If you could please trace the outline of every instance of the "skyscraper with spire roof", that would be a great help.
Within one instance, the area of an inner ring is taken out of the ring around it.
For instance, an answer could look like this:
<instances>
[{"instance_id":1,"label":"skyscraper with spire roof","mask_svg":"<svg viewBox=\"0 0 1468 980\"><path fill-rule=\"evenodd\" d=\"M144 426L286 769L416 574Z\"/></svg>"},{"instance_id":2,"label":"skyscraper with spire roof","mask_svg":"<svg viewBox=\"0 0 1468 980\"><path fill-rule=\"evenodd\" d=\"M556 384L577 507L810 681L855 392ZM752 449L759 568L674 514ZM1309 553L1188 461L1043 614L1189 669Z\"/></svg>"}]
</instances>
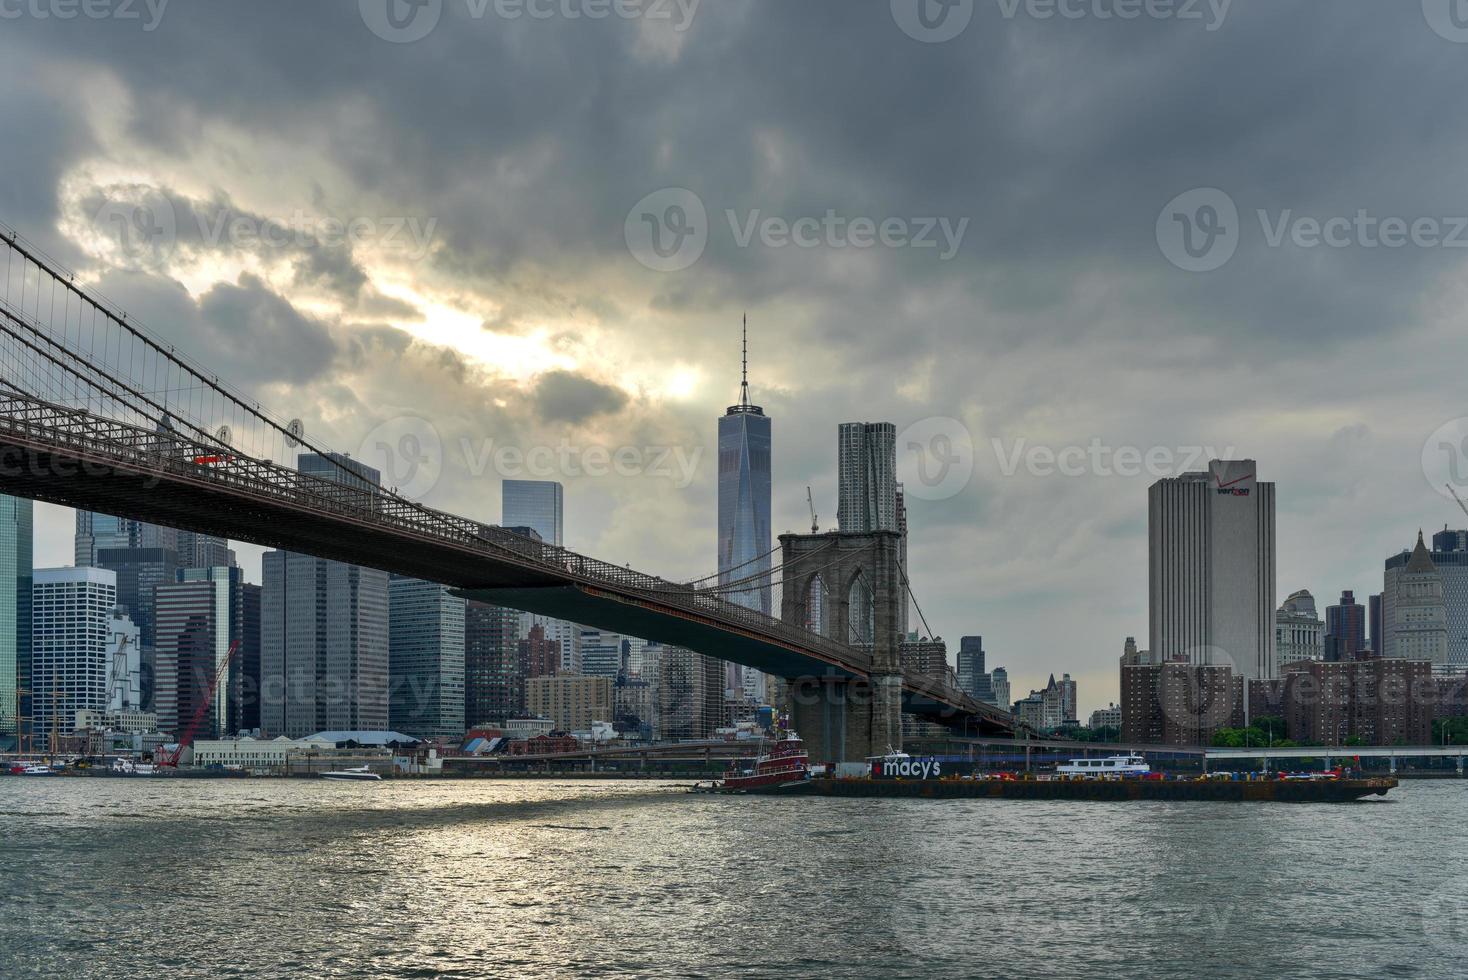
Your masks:
<instances>
[{"instance_id":1,"label":"skyscraper with spire roof","mask_svg":"<svg viewBox=\"0 0 1468 980\"><path fill-rule=\"evenodd\" d=\"M1400 659L1429 661L1439 670L1449 665L1448 627L1443 578L1426 547L1421 530L1418 539L1405 566L1396 578L1393 604L1394 622L1386 627L1394 632L1390 655Z\"/></svg>"},{"instance_id":2,"label":"skyscraper with spire roof","mask_svg":"<svg viewBox=\"0 0 1468 980\"><path fill-rule=\"evenodd\" d=\"M729 407L718 423L718 569L720 585L732 589L726 596L733 602L771 615L773 594L767 577L771 567L771 420L758 405L752 404L749 397L747 315L742 328L742 370L739 403ZM763 697L763 677L756 670L740 669L741 687L762 701Z\"/></svg>"}]
</instances>

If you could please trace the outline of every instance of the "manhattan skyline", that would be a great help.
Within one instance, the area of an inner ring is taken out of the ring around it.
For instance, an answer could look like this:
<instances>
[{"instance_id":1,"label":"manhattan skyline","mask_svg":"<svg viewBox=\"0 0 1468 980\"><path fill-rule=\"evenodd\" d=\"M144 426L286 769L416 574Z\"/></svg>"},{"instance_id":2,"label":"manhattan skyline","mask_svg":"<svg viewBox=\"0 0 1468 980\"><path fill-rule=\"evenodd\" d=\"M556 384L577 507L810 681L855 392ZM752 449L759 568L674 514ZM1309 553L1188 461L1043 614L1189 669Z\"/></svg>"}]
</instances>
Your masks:
<instances>
[{"instance_id":1,"label":"manhattan skyline","mask_svg":"<svg viewBox=\"0 0 1468 980\"><path fill-rule=\"evenodd\" d=\"M829 44L834 6L702 5L686 31L647 22L594 32L550 32L533 23L468 22L405 45L376 38L354 10L278 8L277 18L177 7L152 31L109 31L104 42L73 23L27 21L25 42L0 37L0 52L28 78L59 64L118 93L112 112L96 108L87 87L23 88L0 95L0 113L31 128L30 150L11 159L0 215L180 349L294 414L335 450L370 455L375 427L406 416L430 420L444 447L443 469L423 502L492 523L502 473L474 466L483 447L676 448L699 463L682 478L517 474L565 484L570 547L672 578L710 574L717 477L711 419L729 405L728 331L745 307L761 329L760 402L782 427L773 452L772 531L805 529L807 484L826 527L836 516L835 430L851 418L891 421L900 433L929 419L957 419L974 449L974 478L943 500L908 496L913 582L931 626L949 642L977 633L1021 693L1066 670L1090 707L1115 697L1114 654L1124 636L1146 633L1146 488L1157 477L1205 467L1209 456L1257 458L1279 488L1277 602L1301 587L1320 597L1380 591L1383 559L1461 515L1422 467L1434 430L1463 413L1454 371L1468 345L1456 308L1453 250L1272 247L1265 232L1284 216L1450 216L1459 199L1446 173L1388 150L1408 143L1419 160L1452 158L1460 136L1389 112L1372 93L1395 82L1368 68L1279 104L1284 71L1329 74L1343 60L1379 67L1383 48L1411 67L1413 103L1428 111L1452 89L1463 53L1415 15L1345 7L1335 48L1314 47L1322 15L1310 4L1238 5L1218 30L1142 20L1115 31L979 12L962 38L924 45L899 31L885 5L839 17L845 45ZM822 218L833 208L841 219L970 218L957 251L738 243L750 220ZM1154 225L1172 197L1203 186L1223 189L1238 205L1243 240L1229 264L1204 274L1180 271L1159 252ZM647 194L687 187L708 209L708 248L690 268L656 272L629 254L623 223ZM1034 475L1025 453L1093 445L1166 450L1195 464L1137 477ZM268 246L218 230L233 218L320 230L323 217L371 219L381 235L346 246ZM558 61L599 65L616 86L641 94L613 131L586 124L586 77L555 72ZM1058 77L1036 82L1004 45L1062 47L1104 83L1087 92ZM37 504L36 566L71 562L70 512ZM532 55L513 77L531 96L514 110L472 98L460 70L491 87L515 51ZM166 246L121 234L107 215L143 199L173 228ZM1232 93L1237 112L1224 145L1195 107L1206 76ZM1186 82L1164 90L1108 66L1145 51ZM221 71L249 72L255 87L206 85ZM259 582L259 549L242 547L240 563ZM672 139L655 122L670 115L687 121ZM1275 166L1281 132L1294 166ZM222 65L213 38L232 39ZM738 38L738 61L718 41ZM374 155L353 154L363 133ZM920 182L905 161L925 159Z\"/></svg>"}]
</instances>

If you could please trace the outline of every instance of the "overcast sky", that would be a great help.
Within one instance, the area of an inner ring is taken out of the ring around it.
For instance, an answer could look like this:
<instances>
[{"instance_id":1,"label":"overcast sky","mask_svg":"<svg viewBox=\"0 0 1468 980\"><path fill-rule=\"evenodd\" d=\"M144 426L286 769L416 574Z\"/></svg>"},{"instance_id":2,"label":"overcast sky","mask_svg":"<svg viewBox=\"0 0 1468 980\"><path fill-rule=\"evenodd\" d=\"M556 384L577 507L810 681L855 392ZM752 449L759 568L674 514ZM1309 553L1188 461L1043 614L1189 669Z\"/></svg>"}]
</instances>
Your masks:
<instances>
[{"instance_id":1,"label":"overcast sky","mask_svg":"<svg viewBox=\"0 0 1468 980\"><path fill-rule=\"evenodd\" d=\"M910 493L912 579L931 628L950 642L977 632L1020 696L1054 670L1078 677L1082 714L1115 698L1123 638L1146 640L1146 486L1215 452L1258 458L1260 478L1278 483L1278 592L1380 591L1382 559L1462 514L1436 487L1452 478L1466 414L1464 91L1468 84L1468 38L1441 3L1335 0L1063 1L771 0L425 0L194 2L0 0L0 216L148 326L330 444L369 457L429 504L496 522L501 475L545 475L565 482L568 546L673 578L711 572L715 562L715 424L738 393L740 315L749 312L752 395L774 419L775 529L805 530L807 484L824 526L835 522L836 424L848 420L893 421ZM39 564L71 560L70 513L48 506L40 517ZM428 447L423 467L380 456L382 445Z\"/></svg>"}]
</instances>

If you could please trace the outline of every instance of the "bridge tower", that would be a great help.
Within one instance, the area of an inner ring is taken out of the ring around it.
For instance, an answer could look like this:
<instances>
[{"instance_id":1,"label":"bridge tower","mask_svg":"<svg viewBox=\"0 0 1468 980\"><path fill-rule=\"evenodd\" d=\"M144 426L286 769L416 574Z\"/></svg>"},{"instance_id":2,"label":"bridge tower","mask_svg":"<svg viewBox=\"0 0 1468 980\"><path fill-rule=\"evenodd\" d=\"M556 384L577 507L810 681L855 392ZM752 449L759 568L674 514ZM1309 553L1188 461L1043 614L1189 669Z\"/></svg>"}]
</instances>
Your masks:
<instances>
[{"instance_id":1,"label":"bridge tower","mask_svg":"<svg viewBox=\"0 0 1468 980\"><path fill-rule=\"evenodd\" d=\"M858 761L901 747L902 669L899 654L901 613L906 599L900 562L901 536L895 531L855 532L834 531L822 534L780 534L783 567L782 618L793 625L812 629L827 638L871 652L869 678L853 678L833 668L822 676L789 678L788 697L793 726L806 743L814 762Z\"/></svg>"}]
</instances>

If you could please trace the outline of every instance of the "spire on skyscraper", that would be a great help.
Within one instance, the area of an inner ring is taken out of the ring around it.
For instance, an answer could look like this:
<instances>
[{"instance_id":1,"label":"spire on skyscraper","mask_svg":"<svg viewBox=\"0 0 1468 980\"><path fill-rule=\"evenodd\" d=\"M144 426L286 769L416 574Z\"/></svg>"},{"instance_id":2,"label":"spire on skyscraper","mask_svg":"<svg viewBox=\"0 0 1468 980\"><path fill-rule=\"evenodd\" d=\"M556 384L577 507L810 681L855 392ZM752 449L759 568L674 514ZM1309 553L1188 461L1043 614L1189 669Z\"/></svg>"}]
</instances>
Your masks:
<instances>
[{"instance_id":1,"label":"spire on skyscraper","mask_svg":"<svg viewBox=\"0 0 1468 980\"><path fill-rule=\"evenodd\" d=\"M725 414L730 415L748 414L753 415L762 415L763 411L761 407L752 403L750 399L748 376L748 345L747 312L742 319L741 342L741 373L740 396L738 403L729 406Z\"/></svg>"},{"instance_id":2,"label":"spire on skyscraper","mask_svg":"<svg viewBox=\"0 0 1468 980\"><path fill-rule=\"evenodd\" d=\"M1437 570L1425 545L1423 533L1419 528L1419 535L1418 540L1406 568L1407 572L1433 572Z\"/></svg>"},{"instance_id":3,"label":"spire on skyscraper","mask_svg":"<svg viewBox=\"0 0 1468 980\"><path fill-rule=\"evenodd\" d=\"M747 333L747 313L743 315L742 338L742 369L741 392L741 407L749 407L747 372L748 358Z\"/></svg>"}]
</instances>

